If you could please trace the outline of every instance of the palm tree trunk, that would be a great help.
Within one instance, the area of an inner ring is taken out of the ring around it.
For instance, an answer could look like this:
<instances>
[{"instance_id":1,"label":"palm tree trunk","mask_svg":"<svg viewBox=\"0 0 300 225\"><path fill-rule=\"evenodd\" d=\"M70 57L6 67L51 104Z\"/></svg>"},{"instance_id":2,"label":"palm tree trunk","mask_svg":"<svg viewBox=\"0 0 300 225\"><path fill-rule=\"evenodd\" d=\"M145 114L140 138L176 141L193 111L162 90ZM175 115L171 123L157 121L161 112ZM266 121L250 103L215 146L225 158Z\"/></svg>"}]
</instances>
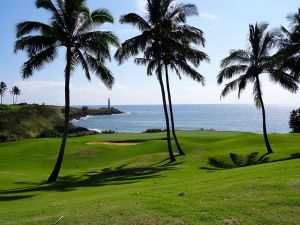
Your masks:
<instances>
[{"instance_id":1,"label":"palm tree trunk","mask_svg":"<svg viewBox=\"0 0 300 225\"><path fill-rule=\"evenodd\" d=\"M64 132L60 149L58 157L54 168L50 176L49 177L47 182L50 183L54 182L57 180L62 163L64 155L67 140L69 127L69 118L70 98L70 93L69 89L71 70L71 49L67 49L67 62L65 72L65 111Z\"/></svg>"},{"instance_id":2,"label":"palm tree trunk","mask_svg":"<svg viewBox=\"0 0 300 225\"><path fill-rule=\"evenodd\" d=\"M173 153L172 149L171 140L170 132L169 119L167 107L166 100L165 92L162 78L161 69L160 67L159 70L158 78L161 89L162 96L163 102L164 111L166 124L167 133L167 137L168 149L170 160L172 162L176 161L176 160Z\"/></svg>"},{"instance_id":3,"label":"palm tree trunk","mask_svg":"<svg viewBox=\"0 0 300 225\"><path fill-rule=\"evenodd\" d=\"M17 104L17 96L16 94L15 104Z\"/></svg>"},{"instance_id":4,"label":"palm tree trunk","mask_svg":"<svg viewBox=\"0 0 300 225\"><path fill-rule=\"evenodd\" d=\"M266 117L264 104L261 93L261 90L259 78L257 77L258 94L259 102L260 100L261 105L263 120L263 132L265 143L267 150L268 154L272 154L273 152L273 151L269 142L267 131L266 124Z\"/></svg>"},{"instance_id":5,"label":"palm tree trunk","mask_svg":"<svg viewBox=\"0 0 300 225\"><path fill-rule=\"evenodd\" d=\"M172 132L176 146L180 155L185 155L185 154L181 147L177 138L176 131L175 132L174 117L172 105L172 100L171 95L169 82L168 69L167 65L165 65L165 69L166 79L167 89L169 105L170 116L171 120Z\"/></svg>"}]
</instances>

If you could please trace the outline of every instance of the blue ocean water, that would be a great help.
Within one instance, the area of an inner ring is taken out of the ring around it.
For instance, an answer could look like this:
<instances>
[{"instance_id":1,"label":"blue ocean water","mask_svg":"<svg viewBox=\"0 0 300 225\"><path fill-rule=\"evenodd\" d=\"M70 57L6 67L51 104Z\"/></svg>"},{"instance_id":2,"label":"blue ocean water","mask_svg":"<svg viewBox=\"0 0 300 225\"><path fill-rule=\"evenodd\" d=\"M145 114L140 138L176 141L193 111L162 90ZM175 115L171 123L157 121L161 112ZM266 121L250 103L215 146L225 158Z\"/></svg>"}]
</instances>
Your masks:
<instances>
[{"instance_id":1,"label":"blue ocean water","mask_svg":"<svg viewBox=\"0 0 300 225\"><path fill-rule=\"evenodd\" d=\"M225 105L220 104L216 105L173 105L176 129L181 130L188 130L211 129L220 131L224 130L229 131L247 131L251 132L262 133L262 120L261 111L256 108L252 105ZM127 113L120 115L98 116L93 116L74 121L73 122L75 125L98 131L107 130L114 130L118 132L142 132L150 128L156 128L165 129L164 115L163 113L163 105L122 105L113 107ZM294 106L266 105L267 123L267 128L269 133L285 133L290 132L288 123L291 110L292 110L298 107ZM98 108L103 106L88 106L91 108Z\"/></svg>"}]
</instances>

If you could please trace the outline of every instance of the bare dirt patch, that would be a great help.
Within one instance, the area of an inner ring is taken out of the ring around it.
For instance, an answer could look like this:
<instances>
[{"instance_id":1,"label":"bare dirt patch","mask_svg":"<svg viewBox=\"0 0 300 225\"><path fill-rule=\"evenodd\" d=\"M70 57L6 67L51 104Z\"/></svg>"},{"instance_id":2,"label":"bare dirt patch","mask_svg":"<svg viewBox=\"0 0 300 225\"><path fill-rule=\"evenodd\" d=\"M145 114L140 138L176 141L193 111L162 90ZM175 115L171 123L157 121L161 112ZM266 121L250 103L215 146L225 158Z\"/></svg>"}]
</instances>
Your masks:
<instances>
[{"instance_id":1,"label":"bare dirt patch","mask_svg":"<svg viewBox=\"0 0 300 225\"><path fill-rule=\"evenodd\" d=\"M100 141L97 141L93 142L89 142L86 144L91 145L104 145L119 146L132 146L140 144L142 142L129 142L131 141L125 142L108 142Z\"/></svg>"},{"instance_id":2,"label":"bare dirt patch","mask_svg":"<svg viewBox=\"0 0 300 225\"><path fill-rule=\"evenodd\" d=\"M79 152L79 156L82 157L94 157L98 155L99 150L93 149L89 149L84 151Z\"/></svg>"}]
</instances>

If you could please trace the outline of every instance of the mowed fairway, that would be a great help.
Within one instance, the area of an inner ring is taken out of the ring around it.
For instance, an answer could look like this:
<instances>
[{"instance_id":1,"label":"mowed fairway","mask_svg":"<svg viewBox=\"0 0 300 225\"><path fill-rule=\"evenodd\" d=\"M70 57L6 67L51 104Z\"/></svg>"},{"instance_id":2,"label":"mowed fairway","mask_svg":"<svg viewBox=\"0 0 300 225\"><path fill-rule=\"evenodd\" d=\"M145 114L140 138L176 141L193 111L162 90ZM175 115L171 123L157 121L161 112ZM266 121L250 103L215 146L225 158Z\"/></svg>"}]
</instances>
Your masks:
<instances>
[{"instance_id":1,"label":"mowed fairway","mask_svg":"<svg viewBox=\"0 0 300 225\"><path fill-rule=\"evenodd\" d=\"M183 147L187 154L183 157L177 157L177 163L168 164L166 145L163 134L122 134L90 136L69 139L59 182L53 185L43 184L54 166L61 139L39 139L0 144L0 225L16 225L27 224L52 225L63 215L58 225L97 224L143 225L168 224L176 225L193 224L205 225L220 224L243 224L248 225L261 224L296 225L300 224L300 159L289 160L227 170L209 170L202 167L210 167L207 162L209 156L218 157L227 155L231 152L245 154L256 151L265 152L262 136L257 134L232 132L182 131L178 132ZM279 135L275 134L269 136L275 153L268 157L272 160L288 158L291 154L300 153L300 135L292 134ZM140 144L122 145L108 145L108 141L129 141ZM86 144L102 141L106 144Z\"/></svg>"}]
</instances>

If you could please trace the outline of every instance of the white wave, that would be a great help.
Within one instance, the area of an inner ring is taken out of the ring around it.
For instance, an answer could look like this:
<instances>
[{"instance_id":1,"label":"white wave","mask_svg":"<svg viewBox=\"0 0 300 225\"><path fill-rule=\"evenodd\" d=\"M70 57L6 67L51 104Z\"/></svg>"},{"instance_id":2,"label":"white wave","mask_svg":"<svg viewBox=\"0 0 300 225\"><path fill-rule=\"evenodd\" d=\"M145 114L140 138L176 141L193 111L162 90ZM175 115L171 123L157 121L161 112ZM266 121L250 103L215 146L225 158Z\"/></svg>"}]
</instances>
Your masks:
<instances>
[{"instance_id":1,"label":"white wave","mask_svg":"<svg viewBox=\"0 0 300 225\"><path fill-rule=\"evenodd\" d=\"M92 117L94 117L89 115L88 116L80 118L80 120L86 120Z\"/></svg>"},{"instance_id":2,"label":"white wave","mask_svg":"<svg viewBox=\"0 0 300 225\"><path fill-rule=\"evenodd\" d=\"M93 131L100 133L102 133L103 130L92 128L87 128L88 130Z\"/></svg>"},{"instance_id":3,"label":"white wave","mask_svg":"<svg viewBox=\"0 0 300 225\"><path fill-rule=\"evenodd\" d=\"M131 115L131 113L129 112L123 112L125 113L117 114L112 114L110 115L118 116Z\"/></svg>"}]
</instances>

